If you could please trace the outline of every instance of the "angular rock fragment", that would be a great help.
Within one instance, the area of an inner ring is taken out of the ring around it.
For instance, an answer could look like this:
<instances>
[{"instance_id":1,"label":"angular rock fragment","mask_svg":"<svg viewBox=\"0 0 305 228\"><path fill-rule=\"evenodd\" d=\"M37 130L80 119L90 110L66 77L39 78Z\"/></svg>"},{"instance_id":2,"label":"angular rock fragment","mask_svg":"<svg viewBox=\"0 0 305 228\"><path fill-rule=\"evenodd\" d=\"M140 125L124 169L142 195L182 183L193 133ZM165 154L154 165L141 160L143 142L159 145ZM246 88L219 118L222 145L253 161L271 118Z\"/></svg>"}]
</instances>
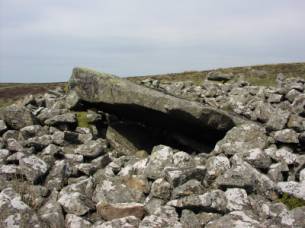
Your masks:
<instances>
[{"instance_id":1,"label":"angular rock fragment","mask_svg":"<svg viewBox=\"0 0 305 228\"><path fill-rule=\"evenodd\" d=\"M36 183L43 180L40 178L43 178L47 172L49 168L47 164L42 160L36 156L34 155L30 155L32 156L25 157L20 160L20 167L24 173L28 181L31 181L32 183Z\"/></svg>"},{"instance_id":2,"label":"angular rock fragment","mask_svg":"<svg viewBox=\"0 0 305 228\"><path fill-rule=\"evenodd\" d=\"M30 125L34 125L37 121L33 114L32 115L31 111L24 107L13 104L3 109L0 113L0 118L6 122L6 123L10 128L18 130L22 128Z\"/></svg>"},{"instance_id":3,"label":"angular rock fragment","mask_svg":"<svg viewBox=\"0 0 305 228\"><path fill-rule=\"evenodd\" d=\"M216 212L225 213L227 209L226 210L227 204L227 199L224 192L220 190L213 190L213 191L205 193L206 194L200 195L188 196L186 197L174 200L168 202L167 205L172 206L177 208L194 209L198 209L210 212L212 211Z\"/></svg>"},{"instance_id":4,"label":"angular rock fragment","mask_svg":"<svg viewBox=\"0 0 305 228\"><path fill-rule=\"evenodd\" d=\"M294 130L290 129L285 129L283 130L277 131L274 133L274 137L276 141L283 143L299 143L298 136L298 135Z\"/></svg>"},{"instance_id":5,"label":"angular rock fragment","mask_svg":"<svg viewBox=\"0 0 305 228\"><path fill-rule=\"evenodd\" d=\"M65 227L68 228L90 228L92 227L90 222L84 219L83 218L73 214L67 214L65 220Z\"/></svg>"},{"instance_id":6,"label":"angular rock fragment","mask_svg":"<svg viewBox=\"0 0 305 228\"><path fill-rule=\"evenodd\" d=\"M97 211L100 214L102 218L108 221L111 220L130 216L134 216L140 219L142 219L145 213L144 209L144 205L139 203L122 203L110 204L101 202L96 205Z\"/></svg>"},{"instance_id":7,"label":"angular rock fragment","mask_svg":"<svg viewBox=\"0 0 305 228\"><path fill-rule=\"evenodd\" d=\"M0 196L0 227L33 227L37 228L42 227L42 224L34 210L33 210L26 204L21 200L21 196L17 193L11 188L6 188L1 191Z\"/></svg>"},{"instance_id":8,"label":"angular rock fragment","mask_svg":"<svg viewBox=\"0 0 305 228\"><path fill-rule=\"evenodd\" d=\"M74 193L66 194L62 194L58 200L58 203L60 203L67 214L68 213L74 214L80 216L85 214L91 210L93 210L95 206L91 200L86 196L78 192L72 192Z\"/></svg>"},{"instance_id":9,"label":"angular rock fragment","mask_svg":"<svg viewBox=\"0 0 305 228\"><path fill-rule=\"evenodd\" d=\"M290 195L292 195L295 197L305 200L305 181L299 182L290 181L286 182L281 182L277 183L277 188L280 192L287 193Z\"/></svg>"}]
</instances>

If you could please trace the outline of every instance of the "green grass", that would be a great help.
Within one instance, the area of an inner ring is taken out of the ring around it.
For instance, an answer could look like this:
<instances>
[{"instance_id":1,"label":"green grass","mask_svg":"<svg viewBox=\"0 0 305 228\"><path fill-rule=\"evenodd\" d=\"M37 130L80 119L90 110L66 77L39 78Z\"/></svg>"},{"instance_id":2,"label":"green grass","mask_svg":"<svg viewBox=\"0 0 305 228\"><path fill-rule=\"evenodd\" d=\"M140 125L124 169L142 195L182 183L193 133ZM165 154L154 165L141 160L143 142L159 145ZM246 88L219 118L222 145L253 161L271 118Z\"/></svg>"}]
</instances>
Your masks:
<instances>
[{"instance_id":1,"label":"green grass","mask_svg":"<svg viewBox=\"0 0 305 228\"><path fill-rule=\"evenodd\" d=\"M305 206L305 200L297 198L286 193L285 193L281 196L282 197L278 199L278 201L286 205L290 210L295 208Z\"/></svg>"},{"instance_id":2,"label":"green grass","mask_svg":"<svg viewBox=\"0 0 305 228\"><path fill-rule=\"evenodd\" d=\"M90 128L90 124L89 124L87 116L87 112L77 112L76 114L78 127L86 128Z\"/></svg>"}]
</instances>

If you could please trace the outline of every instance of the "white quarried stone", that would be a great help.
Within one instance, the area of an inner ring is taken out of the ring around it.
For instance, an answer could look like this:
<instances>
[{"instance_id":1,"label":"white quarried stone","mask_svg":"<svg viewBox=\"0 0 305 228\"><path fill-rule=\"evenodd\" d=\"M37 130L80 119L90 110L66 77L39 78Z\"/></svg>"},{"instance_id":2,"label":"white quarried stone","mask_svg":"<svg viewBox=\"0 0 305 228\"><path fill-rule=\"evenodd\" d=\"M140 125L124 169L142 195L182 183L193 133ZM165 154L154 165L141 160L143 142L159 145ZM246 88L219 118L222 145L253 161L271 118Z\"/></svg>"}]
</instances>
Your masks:
<instances>
[{"instance_id":1,"label":"white quarried stone","mask_svg":"<svg viewBox=\"0 0 305 228\"><path fill-rule=\"evenodd\" d=\"M228 201L227 208L231 211L243 210L243 209L249 205L249 201L247 197L247 194L245 190L240 188L231 188L226 190L225 195Z\"/></svg>"}]
</instances>

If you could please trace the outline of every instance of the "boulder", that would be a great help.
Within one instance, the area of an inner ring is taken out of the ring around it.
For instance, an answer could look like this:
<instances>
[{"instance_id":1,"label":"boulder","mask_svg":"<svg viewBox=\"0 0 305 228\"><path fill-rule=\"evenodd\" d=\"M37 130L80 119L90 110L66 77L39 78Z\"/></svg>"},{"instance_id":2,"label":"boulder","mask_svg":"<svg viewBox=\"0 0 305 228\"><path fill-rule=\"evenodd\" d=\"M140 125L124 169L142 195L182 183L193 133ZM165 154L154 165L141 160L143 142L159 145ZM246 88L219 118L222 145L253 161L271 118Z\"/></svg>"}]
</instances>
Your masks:
<instances>
[{"instance_id":1,"label":"boulder","mask_svg":"<svg viewBox=\"0 0 305 228\"><path fill-rule=\"evenodd\" d=\"M279 142L284 143L299 143L298 136L298 134L292 129L285 129L277 131L274 134L274 139Z\"/></svg>"},{"instance_id":2,"label":"boulder","mask_svg":"<svg viewBox=\"0 0 305 228\"><path fill-rule=\"evenodd\" d=\"M33 183L41 182L43 177L45 176L48 171L49 168L47 164L42 160L36 156L34 155L30 155L32 156L24 157L20 160L20 169L22 170L26 177L28 181L30 181Z\"/></svg>"},{"instance_id":3,"label":"boulder","mask_svg":"<svg viewBox=\"0 0 305 228\"><path fill-rule=\"evenodd\" d=\"M22 128L30 125L34 125L37 121L37 120L30 110L22 106L18 106L14 104L7 107L0 111L0 119L3 119L10 128L18 130Z\"/></svg>"},{"instance_id":4,"label":"boulder","mask_svg":"<svg viewBox=\"0 0 305 228\"><path fill-rule=\"evenodd\" d=\"M65 227L68 228L92 228L91 223L85 219L74 214L67 214L65 220Z\"/></svg>"},{"instance_id":5,"label":"boulder","mask_svg":"<svg viewBox=\"0 0 305 228\"><path fill-rule=\"evenodd\" d=\"M227 155L234 155L235 153L242 152L240 153L247 151L251 149L260 148L262 149L266 147L268 143L268 140L265 129L259 125L252 123L248 124L245 124L235 127L228 131L225 137L217 143L214 149L214 153L218 154L223 153Z\"/></svg>"},{"instance_id":6,"label":"boulder","mask_svg":"<svg viewBox=\"0 0 305 228\"><path fill-rule=\"evenodd\" d=\"M281 182L277 183L277 188L279 192L284 193L289 193L287 194L292 195L295 197L305 200L305 181L299 182L289 181L287 182Z\"/></svg>"},{"instance_id":7,"label":"boulder","mask_svg":"<svg viewBox=\"0 0 305 228\"><path fill-rule=\"evenodd\" d=\"M69 81L69 85L72 90L76 92L80 100L98 105L102 109L108 113L113 113L118 116L123 116L129 119L133 119L142 122L146 122L150 124L175 129L195 136L194 132L198 133L197 138L215 138L233 127L240 119L233 117L222 111L205 106L199 103L178 98L134 83L128 80L114 76L109 74L101 73L92 70L81 68L75 68ZM193 127L186 128L181 124L175 124L178 122L187 124Z\"/></svg>"}]
</instances>

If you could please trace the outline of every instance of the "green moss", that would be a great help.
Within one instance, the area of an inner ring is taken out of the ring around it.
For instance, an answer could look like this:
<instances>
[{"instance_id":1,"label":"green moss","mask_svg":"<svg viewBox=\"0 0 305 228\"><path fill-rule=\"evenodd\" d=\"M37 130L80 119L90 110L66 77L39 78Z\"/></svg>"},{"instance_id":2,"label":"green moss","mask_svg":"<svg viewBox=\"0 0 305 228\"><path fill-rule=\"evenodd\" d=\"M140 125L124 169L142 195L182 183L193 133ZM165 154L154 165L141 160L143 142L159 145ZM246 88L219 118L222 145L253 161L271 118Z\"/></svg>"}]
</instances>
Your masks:
<instances>
[{"instance_id":1,"label":"green moss","mask_svg":"<svg viewBox=\"0 0 305 228\"><path fill-rule=\"evenodd\" d=\"M77 112L76 115L77 119L78 127L89 128L90 128L90 124L89 124L87 116L87 112Z\"/></svg>"},{"instance_id":2,"label":"green moss","mask_svg":"<svg viewBox=\"0 0 305 228\"><path fill-rule=\"evenodd\" d=\"M297 198L288 194L289 193L285 193L281 196L282 197L278 199L278 201L286 205L290 210L295 208L305 206L305 200Z\"/></svg>"},{"instance_id":3,"label":"green moss","mask_svg":"<svg viewBox=\"0 0 305 228\"><path fill-rule=\"evenodd\" d=\"M249 77L245 79L252 85L261 86L274 86L276 85L276 81L275 76L270 76L266 77Z\"/></svg>"},{"instance_id":4,"label":"green moss","mask_svg":"<svg viewBox=\"0 0 305 228\"><path fill-rule=\"evenodd\" d=\"M67 83L66 82L63 88L64 92L67 94L69 91L69 84Z\"/></svg>"}]
</instances>

